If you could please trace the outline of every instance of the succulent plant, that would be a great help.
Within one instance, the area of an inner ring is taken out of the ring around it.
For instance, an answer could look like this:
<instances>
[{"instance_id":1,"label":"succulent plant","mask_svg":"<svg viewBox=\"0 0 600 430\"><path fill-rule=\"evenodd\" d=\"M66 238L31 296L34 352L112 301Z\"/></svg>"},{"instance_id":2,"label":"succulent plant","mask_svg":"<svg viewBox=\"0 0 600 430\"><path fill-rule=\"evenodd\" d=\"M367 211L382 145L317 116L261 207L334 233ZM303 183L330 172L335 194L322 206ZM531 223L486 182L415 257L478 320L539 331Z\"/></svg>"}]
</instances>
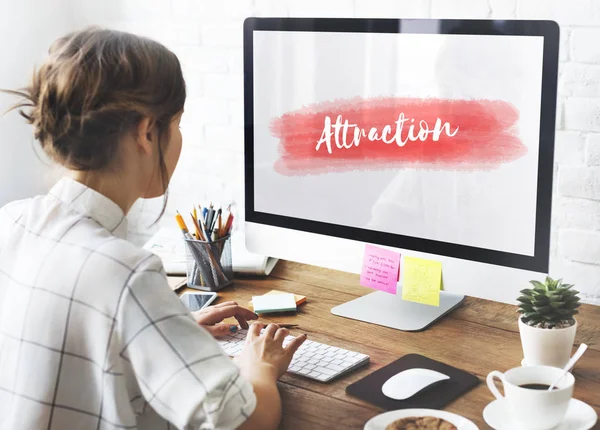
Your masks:
<instances>
[{"instance_id":1,"label":"succulent plant","mask_svg":"<svg viewBox=\"0 0 600 430\"><path fill-rule=\"evenodd\" d=\"M533 289L525 289L521 291L521 296L516 300L520 303L518 311L522 314L521 320L530 326L542 328L561 328L570 326L575 323L574 316L578 313L577 309L580 305L579 291L572 289L573 285L562 283L562 279L555 280L547 276L544 283L534 280L529 282L533 285Z\"/></svg>"}]
</instances>

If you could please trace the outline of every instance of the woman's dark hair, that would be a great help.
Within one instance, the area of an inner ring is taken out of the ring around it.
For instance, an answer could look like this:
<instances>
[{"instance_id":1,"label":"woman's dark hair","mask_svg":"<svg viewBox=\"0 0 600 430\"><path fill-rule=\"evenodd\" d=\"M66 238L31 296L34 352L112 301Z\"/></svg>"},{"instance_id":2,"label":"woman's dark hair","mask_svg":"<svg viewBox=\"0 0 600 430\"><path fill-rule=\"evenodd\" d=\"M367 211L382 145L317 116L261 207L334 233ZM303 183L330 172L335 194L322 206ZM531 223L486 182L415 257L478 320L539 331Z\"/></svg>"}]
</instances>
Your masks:
<instances>
[{"instance_id":1,"label":"woman's dark hair","mask_svg":"<svg viewBox=\"0 0 600 430\"><path fill-rule=\"evenodd\" d=\"M150 117L156 127L158 138L159 169L164 187L165 200L161 214L165 211L168 179L164 158L164 148L169 139L169 129L171 120L183 110L186 94L185 83L178 58L163 45L150 39L123 32L93 27L68 34L54 42L50 48L47 60L35 71L30 85L18 91L4 91L22 97L22 101L13 107L34 127L34 134L44 151L52 158L69 169L86 171L102 169L110 165L115 157L120 139L124 134L133 130L142 118Z\"/></svg>"}]
</instances>

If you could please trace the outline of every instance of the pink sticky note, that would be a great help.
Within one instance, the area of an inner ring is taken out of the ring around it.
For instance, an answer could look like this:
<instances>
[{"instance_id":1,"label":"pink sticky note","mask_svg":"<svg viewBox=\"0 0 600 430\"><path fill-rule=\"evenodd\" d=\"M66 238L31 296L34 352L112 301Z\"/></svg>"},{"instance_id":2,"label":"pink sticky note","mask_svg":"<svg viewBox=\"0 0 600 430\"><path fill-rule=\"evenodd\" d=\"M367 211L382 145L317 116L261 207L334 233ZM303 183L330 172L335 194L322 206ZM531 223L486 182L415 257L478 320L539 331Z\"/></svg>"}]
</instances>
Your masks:
<instances>
[{"instance_id":1,"label":"pink sticky note","mask_svg":"<svg viewBox=\"0 0 600 430\"><path fill-rule=\"evenodd\" d=\"M367 287L395 294L397 289L397 284L399 277L400 254L382 248L367 244L365 250L361 275L360 284Z\"/></svg>"}]
</instances>

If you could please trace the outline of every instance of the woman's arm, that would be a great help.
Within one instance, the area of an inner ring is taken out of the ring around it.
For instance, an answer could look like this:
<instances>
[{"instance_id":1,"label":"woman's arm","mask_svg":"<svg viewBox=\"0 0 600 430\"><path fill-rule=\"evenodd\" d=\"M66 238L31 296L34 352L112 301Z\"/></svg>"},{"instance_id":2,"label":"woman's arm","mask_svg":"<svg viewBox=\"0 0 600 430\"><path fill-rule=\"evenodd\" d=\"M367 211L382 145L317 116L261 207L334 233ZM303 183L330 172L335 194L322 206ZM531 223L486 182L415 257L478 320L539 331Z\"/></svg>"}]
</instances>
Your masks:
<instances>
[{"instance_id":1,"label":"woman's arm","mask_svg":"<svg viewBox=\"0 0 600 430\"><path fill-rule=\"evenodd\" d=\"M271 372L267 371L256 370L252 376L244 376L252 384L257 401L255 410L246 422L239 427L240 430L268 430L277 428L281 419L281 400L276 383L277 380Z\"/></svg>"},{"instance_id":2,"label":"woman's arm","mask_svg":"<svg viewBox=\"0 0 600 430\"><path fill-rule=\"evenodd\" d=\"M287 329L281 329L273 324L269 325L261 335L262 324L255 323L250 327L243 352L233 360L240 368L241 375L252 384L257 401L255 410L246 422L239 427L242 430L275 430L279 425L281 418L281 399L276 385L277 381L287 369L295 352L306 339L306 335L302 335L295 338L285 347L282 346L283 341L289 333Z\"/></svg>"}]
</instances>

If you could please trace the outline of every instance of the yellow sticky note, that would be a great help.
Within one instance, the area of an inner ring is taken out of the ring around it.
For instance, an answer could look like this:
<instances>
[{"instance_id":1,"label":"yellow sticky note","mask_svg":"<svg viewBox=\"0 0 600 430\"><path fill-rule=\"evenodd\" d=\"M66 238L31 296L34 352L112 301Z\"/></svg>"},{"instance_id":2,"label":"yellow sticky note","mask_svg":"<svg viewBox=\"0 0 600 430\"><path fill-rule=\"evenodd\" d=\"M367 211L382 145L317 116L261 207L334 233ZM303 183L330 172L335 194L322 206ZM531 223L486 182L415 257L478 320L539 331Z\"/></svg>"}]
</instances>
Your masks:
<instances>
[{"instance_id":1,"label":"yellow sticky note","mask_svg":"<svg viewBox=\"0 0 600 430\"><path fill-rule=\"evenodd\" d=\"M440 262L412 257L404 257L402 293L402 299L405 300L439 307L440 292L441 286L442 264Z\"/></svg>"}]
</instances>

